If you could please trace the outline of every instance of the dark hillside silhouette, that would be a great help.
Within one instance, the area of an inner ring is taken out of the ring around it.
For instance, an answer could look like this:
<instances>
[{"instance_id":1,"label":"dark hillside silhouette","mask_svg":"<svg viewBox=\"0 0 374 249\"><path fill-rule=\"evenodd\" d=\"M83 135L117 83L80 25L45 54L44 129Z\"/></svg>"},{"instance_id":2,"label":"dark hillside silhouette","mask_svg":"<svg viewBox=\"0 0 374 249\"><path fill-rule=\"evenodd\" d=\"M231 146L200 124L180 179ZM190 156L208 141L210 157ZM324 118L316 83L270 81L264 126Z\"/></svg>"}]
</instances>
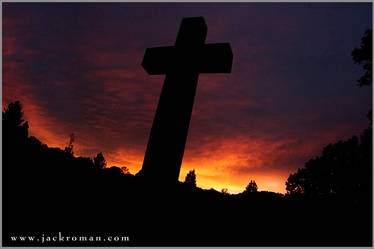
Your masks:
<instances>
[{"instance_id":1,"label":"dark hillside silhouette","mask_svg":"<svg viewBox=\"0 0 374 249\"><path fill-rule=\"evenodd\" d=\"M325 179L316 162L342 162L342 173L336 171L337 175L350 171L350 177L335 180L332 185L340 195L327 194L326 182L317 180L323 195L316 194L314 199L295 197L291 194L286 196L266 191L254 191L256 182L250 181L248 189L239 194L229 194L212 189L204 190L189 183L177 183L167 188L147 182L117 167L104 168L105 158L101 152L94 159L76 157L69 152L56 148L50 148L34 137L29 137L27 122L22 120L22 110L19 102L9 104L3 113L3 177L3 245L13 244L7 239L9 234L21 234L25 232L52 231L92 233L97 234L108 232L126 234L133 239L125 245L186 245L233 246L326 245L344 246L351 245L371 245L371 212L367 186L371 184L371 174L364 174L371 151L371 134L367 129L358 143L357 138L326 147L322 157L307 163L309 169L314 169L311 180L318 174ZM361 163L356 171L351 171L348 163L357 160ZM300 185L300 189L307 189L304 185ZM187 222L182 222L187 219L193 219ZM70 245L66 241L63 245Z\"/></svg>"}]
</instances>

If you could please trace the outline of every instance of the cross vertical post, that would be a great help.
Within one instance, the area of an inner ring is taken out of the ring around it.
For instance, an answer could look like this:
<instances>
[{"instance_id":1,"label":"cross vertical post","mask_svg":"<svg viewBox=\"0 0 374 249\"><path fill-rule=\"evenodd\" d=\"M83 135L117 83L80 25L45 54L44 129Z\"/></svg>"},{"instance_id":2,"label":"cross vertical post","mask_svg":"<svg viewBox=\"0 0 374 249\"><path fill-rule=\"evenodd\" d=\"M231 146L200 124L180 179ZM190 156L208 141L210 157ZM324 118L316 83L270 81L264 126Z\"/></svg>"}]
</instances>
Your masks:
<instances>
[{"instance_id":1,"label":"cross vertical post","mask_svg":"<svg viewBox=\"0 0 374 249\"><path fill-rule=\"evenodd\" d=\"M164 47L148 48L145 53L142 63L143 68L151 75L158 74L166 74L164 83L159 100L150 134L142 168L138 174L148 179L160 181L163 183L172 183L178 181L181 166L186 142L198 80L199 73L230 73L231 69L233 56L229 43L209 44L205 44L207 28L203 17L183 18L176 41L174 46Z\"/></svg>"}]
</instances>

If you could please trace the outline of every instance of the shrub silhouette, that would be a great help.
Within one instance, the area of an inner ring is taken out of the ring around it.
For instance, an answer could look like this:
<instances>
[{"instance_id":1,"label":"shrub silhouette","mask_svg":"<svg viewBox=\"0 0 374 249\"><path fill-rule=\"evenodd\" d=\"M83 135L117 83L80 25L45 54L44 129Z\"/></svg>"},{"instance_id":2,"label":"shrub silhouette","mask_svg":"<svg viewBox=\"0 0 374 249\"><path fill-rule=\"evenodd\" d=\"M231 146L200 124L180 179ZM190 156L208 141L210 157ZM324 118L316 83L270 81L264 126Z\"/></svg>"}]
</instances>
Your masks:
<instances>
[{"instance_id":1,"label":"shrub silhouette","mask_svg":"<svg viewBox=\"0 0 374 249\"><path fill-rule=\"evenodd\" d=\"M102 153L103 152L101 152L97 154L95 158L94 156L94 164L95 168L101 169L105 168L107 164L105 159Z\"/></svg>"},{"instance_id":2,"label":"shrub silhouette","mask_svg":"<svg viewBox=\"0 0 374 249\"><path fill-rule=\"evenodd\" d=\"M125 166L121 166L123 167L120 167L122 171L123 174L130 174L130 173L129 169Z\"/></svg>"}]
</instances>

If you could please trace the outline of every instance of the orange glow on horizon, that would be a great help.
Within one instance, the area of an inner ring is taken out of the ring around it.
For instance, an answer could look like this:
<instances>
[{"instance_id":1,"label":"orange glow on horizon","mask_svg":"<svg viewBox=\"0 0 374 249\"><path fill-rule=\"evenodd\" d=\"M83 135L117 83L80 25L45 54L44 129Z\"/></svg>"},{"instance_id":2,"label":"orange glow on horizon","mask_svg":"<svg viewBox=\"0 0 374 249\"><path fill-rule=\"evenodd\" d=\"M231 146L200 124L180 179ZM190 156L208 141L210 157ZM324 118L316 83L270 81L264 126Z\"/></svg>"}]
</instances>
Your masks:
<instances>
[{"instance_id":1,"label":"orange glow on horizon","mask_svg":"<svg viewBox=\"0 0 374 249\"><path fill-rule=\"evenodd\" d=\"M237 161L237 158L240 158L240 153L234 154L229 154L220 160L214 158L186 158L182 164L179 179L182 183L190 170L195 169L197 180L197 186L206 189L214 188L215 190L220 191L224 188L228 189L228 193L235 194L243 192L250 180L255 180L258 186L258 191L270 191L285 194L285 182L289 173L286 173L280 176L279 172L255 173L242 174L232 171L231 167L228 166ZM141 169L143 161L144 155L133 150L120 149L113 152L103 152L108 167L115 166L120 167L125 166L129 169L131 174L135 174ZM59 147L60 149L64 149L68 142L68 137L65 138L66 142L60 142L56 136L50 136L56 140L49 139L48 142L41 139L38 139L50 147ZM99 151L95 154L87 155L81 152L83 149L83 145L78 142L74 144L75 157L76 156L88 157L93 158ZM42 132L41 136L51 135L47 132ZM38 134L34 135L38 138Z\"/></svg>"},{"instance_id":2,"label":"orange glow on horizon","mask_svg":"<svg viewBox=\"0 0 374 249\"><path fill-rule=\"evenodd\" d=\"M285 141L272 143L266 139L262 140L250 141L246 138L242 136L213 142L207 145L201 145L195 148L188 140L179 177L179 181L183 182L187 174L190 170L195 169L197 180L197 186L206 189L214 188L215 190L220 191L224 188L228 189L228 192L233 194L242 192L251 180L255 180L259 191L268 191L285 194L285 183L289 175L292 171L286 169L282 170L271 168L264 169L267 163L274 161L274 157L290 152L287 150L282 152L278 149L285 144ZM107 162L107 167L116 166L120 167L125 166L129 169L131 174L135 174L141 169L144 157L145 145L142 150L127 148L120 148L116 150L101 150L105 146L96 145L89 140L81 138L79 134L75 134L77 139L74 143L74 150L75 156L80 156L93 158L97 153L102 152ZM69 139L68 132L64 132L64 135L58 135L63 132L51 132L48 124L54 121L42 117L46 116L36 106L25 103L25 119L29 121L30 125L30 134L38 138L41 142L46 144L50 147L58 147L63 149L67 146ZM313 151L321 147L317 144L307 144L292 153L300 153L313 154ZM66 131L69 128L59 127ZM93 151L89 154L87 151Z\"/></svg>"},{"instance_id":3,"label":"orange glow on horizon","mask_svg":"<svg viewBox=\"0 0 374 249\"><path fill-rule=\"evenodd\" d=\"M201 160L195 159L193 164L184 162L182 164L179 179L179 181L183 182L187 174L190 170L195 169L197 180L197 186L206 189L214 188L215 190L220 191L224 188L227 188L229 193L235 194L243 191L249 182L251 180L255 180L258 186L258 191L270 191L285 194L285 182L288 176L288 173L284 174L281 177L278 172L259 173L251 174L236 174L238 173L228 171L226 175L220 171L214 170L218 168L227 169L227 165L235 161L236 155L231 155L220 161L219 160L205 159ZM112 153L104 154L108 166L125 166L129 169L131 174L136 174L141 169L144 156L134 151L122 149Z\"/></svg>"}]
</instances>

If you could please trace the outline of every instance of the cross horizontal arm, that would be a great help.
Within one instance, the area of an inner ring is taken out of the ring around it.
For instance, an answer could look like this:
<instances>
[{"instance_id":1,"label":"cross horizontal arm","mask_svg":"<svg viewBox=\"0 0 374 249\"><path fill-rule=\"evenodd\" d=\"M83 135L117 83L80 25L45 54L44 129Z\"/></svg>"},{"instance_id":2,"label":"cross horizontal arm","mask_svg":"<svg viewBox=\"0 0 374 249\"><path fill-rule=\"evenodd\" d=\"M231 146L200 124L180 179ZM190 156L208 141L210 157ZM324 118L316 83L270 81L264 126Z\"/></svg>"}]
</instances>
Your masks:
<instances>
[{"instance_id":1,"label":"cross horizontal arm","mask_svg":"<svg viewBox=\"0 0 374 249\"><path fill-rule=\"evenodd\" d=\"M209 44L205 44L201 52L201 55L197 61L199 68L199 73L231 73L232 64L233 58L233 54L229 43L213 43Z\"/></svg>"},{"instance_id":2,"label":"cross horizontal arm","mask_svg":"<svg viewBox=\"0 0 374 249\"><path fill-rule=\"evenodd\" d=\"M186 52L175 46L163 47L147 48L142 63L142 65L148 74L153 75L157 75L166 74L170 72L181 70L178 66L184 66L183 71L191 71L199 73L231 73L233 54L229 43L213 43L211 44L206 44L202 46L196 47Z\"/></svg>"},{"instance_id":3,"label":"cross horizontal arm","mask_svg":"<svg viewBox=\"0 0 374 249\"><path fill-rule=\"evenodd\" d=\"M153 75L159 75L166 74L168 70L171 66L173 62L172 57L174 53L174 48L176 47L170 46L166 47L161 47L147 48L142 62L142 65L148 74Z\"/></svg>"}]
</instances>

